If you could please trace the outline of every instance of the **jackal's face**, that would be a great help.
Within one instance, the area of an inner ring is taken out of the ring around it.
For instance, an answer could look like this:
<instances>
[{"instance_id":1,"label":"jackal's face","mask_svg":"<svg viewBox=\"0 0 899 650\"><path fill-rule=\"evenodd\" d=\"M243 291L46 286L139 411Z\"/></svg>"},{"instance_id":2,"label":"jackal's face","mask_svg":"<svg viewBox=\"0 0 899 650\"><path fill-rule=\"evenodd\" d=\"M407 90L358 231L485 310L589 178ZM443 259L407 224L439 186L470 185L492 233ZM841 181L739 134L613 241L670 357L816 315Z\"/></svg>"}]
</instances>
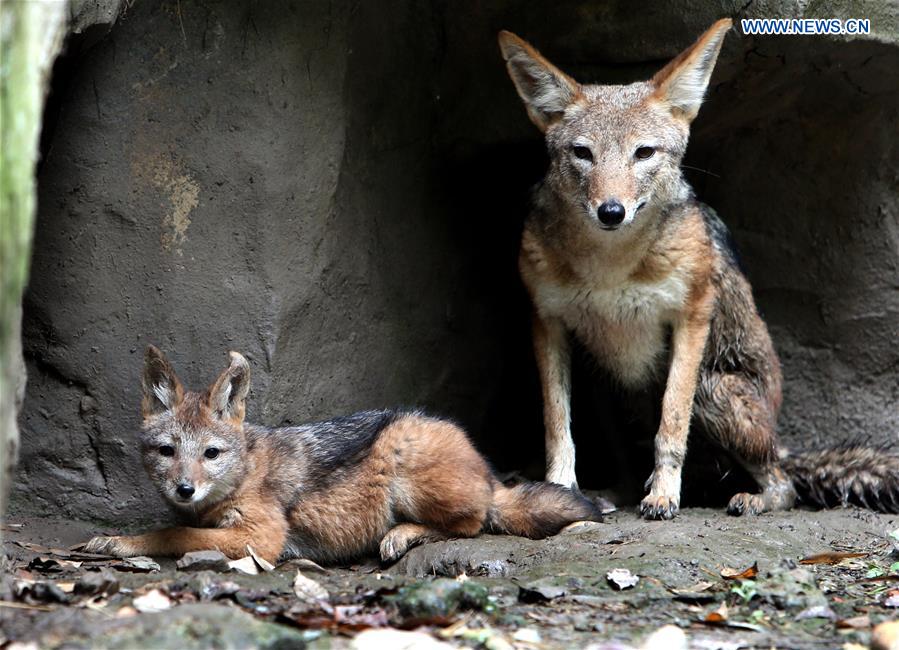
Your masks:
<instances>
[{"instance_id":1,"label":"jackal's face","mask_svg":"<svg viewBox=\"0 0 899 650\"><path fill-rule=\"evenodd\" d=\"M509 32L500 32L499 42L510 75L532 121L544 132L551 160L546 182L567 205L568 213L588 221L601 231L637 229L644 224L642 215L659 215L659 208L686 197L680 166L687 144L690 124L697 113L730 21L726 19L719 21L696 42L650 80L625 86L581 85L555 67L526 42Z\"/></svg>"},{"instance_id":2,"label":"jackal's face","mask_svg":"<svg viewBox=\"0 0 899 650\"><path fill-rule=\"evenodd\" d=\"M245 439L243 431L245 400L250 384L250 366L242 355L231 351L231 364L204 393L186 392L164 355L152 345L146 351L142 384L143 394L142 405L143 425L140 439L143 463L150 477L167 500L178 508L196 510L208 508L229 496L245 477Z\"/></svg>"}]
</instances>

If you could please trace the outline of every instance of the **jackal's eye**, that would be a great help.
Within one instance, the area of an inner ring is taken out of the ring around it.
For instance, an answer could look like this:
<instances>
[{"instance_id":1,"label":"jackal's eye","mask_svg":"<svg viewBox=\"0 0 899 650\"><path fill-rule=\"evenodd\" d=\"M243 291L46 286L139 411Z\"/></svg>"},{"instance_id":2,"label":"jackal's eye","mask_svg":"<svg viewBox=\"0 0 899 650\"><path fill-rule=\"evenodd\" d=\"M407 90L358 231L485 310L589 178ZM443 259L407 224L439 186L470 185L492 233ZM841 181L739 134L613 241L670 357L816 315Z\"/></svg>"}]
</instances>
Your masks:
<instances>
[{"instance_id":1,"label":"jackal's eye","mask_svg":"<svg viewBox=\"0 0 899 650\"><path fill-rule=\"evenodd\" d=\"M635 157L640 160L645 160L651 158L654 154L656 150L652 147L648 146L641 146L636 149L635 153Z\"/></svg>"},{"instance_id":2,"label":"jackal's eye","mask_svg":"<svg viewBox=\"0 0 899 650\"><path fill-rule=\"evenodd\" d=\"M214 459L219 456L220 450L214 447L210 447L205 450L204 455L207 459Z\"/></svg>"},{"instance_id":3,"label":"jackal's eye","mask_svg":"<svg viewBox=\"0 0 899 650\"><path fill-rule=\"evenodd\" d=\"M593 162L593 156L591 151L588 147L581 145L572 145L572 152L576 158L583 160Z\"/></svg>"},{"instance_id":4,"label":"jackal's eye","mask_svg":"<svg viewBox=\"0 0 899 650\"><path fill-rule=\"evenodd\" d=\"M173 446L167 445L161 445L158 449L159 453L163 456L167 457L171 457L175 455L175 450Z\"/></svg>"}]
</instances>

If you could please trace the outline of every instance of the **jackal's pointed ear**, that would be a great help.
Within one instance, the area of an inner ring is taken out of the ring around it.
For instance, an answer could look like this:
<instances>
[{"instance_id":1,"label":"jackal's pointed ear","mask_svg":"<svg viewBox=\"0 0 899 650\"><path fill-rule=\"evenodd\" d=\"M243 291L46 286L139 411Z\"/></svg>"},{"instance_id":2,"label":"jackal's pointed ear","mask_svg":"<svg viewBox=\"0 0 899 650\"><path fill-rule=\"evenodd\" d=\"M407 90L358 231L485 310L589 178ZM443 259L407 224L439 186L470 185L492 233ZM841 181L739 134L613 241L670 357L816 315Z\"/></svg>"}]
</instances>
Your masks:
<instances>
[{"instance_id":1,"label":"jackal's pointed ear","mask_svg":"<svg viewBox=\"0 0 899 650\"><path fill-rule=\"evenodd\" d=\"M571 104L580 93L580 87L578 83L553 65L528 43L511 32L501 31L498 36L499 45L510 76L526 107L530 119L542 131L546 131L547 127L564 112L565 108Z\"/></svg>"},{"instance_id":2,"label":"jackal's pointed ear","mask_svg":"<svg viewBox=\"0 0 899 650\"><path fill-rule=\"evenodd\" d=\"M146 419L177 407L183 399L184 393L183 387L169 362L163 353L153 345L149 345L145 352L142 379L142 417Z\"/></svg>"},{"instance_id":3,"label":"jackal's pointed ear","mask_svg":"<svg viewBox=\"0 0 899 650\"><path fill-rule=\"evenodd\" d=\"M674 114L691 122L697 115L726 34L732 25L732 20L727 18L719 20L700 37L695 43L680 54L654 76L651 82L656 86L655 97L669 105Z\"/></svg>"},{"instance_id":4,"label":"jackal's pointed ear","mask_svg":"<svg viewBox=\"0 0 899 650\"><path fill-rule=\"evenodd\" d=\"M245 415L245 399L249 391L251 373L250 366L246 358L238 352L229 351L230 365L209 388L207 399L207 404L217 417L233 421L237 424L242 423Z\"/></svg>"}]
</instances>

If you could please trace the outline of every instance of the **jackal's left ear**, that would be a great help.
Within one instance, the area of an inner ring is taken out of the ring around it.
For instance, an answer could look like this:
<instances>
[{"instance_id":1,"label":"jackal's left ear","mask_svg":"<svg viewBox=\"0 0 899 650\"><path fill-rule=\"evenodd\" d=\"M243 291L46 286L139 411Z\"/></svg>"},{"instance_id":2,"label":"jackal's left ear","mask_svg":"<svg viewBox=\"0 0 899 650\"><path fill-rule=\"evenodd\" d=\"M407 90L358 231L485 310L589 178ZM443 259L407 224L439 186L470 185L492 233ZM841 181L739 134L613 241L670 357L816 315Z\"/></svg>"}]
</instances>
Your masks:
<instances>
[{"instance_id":1,"label":"jackal's left ear","mask_svg":"<svg viewBox=\"0 0 899 650\"><path fill-rule=\"evenodd\" d=\"M580 95L580 87L578 83L553 65L528 43L513 33L506 31L500 31L498 39L502 55L507 65L508 72L518 92L524 103L531 121L543 132Z\"/></svg>"},{"instance_id":2,"label":"jackal's left ear","mask_svg":"<svg viewBox=\"0 0 899 650\"><path fill-rule=\"evenodd\" d=\"M691 122L697 115L726 34L732 25L732 19L726 18L718 21L709 29L690 47L680 54L654 76L651 81L657 87L654 96L669 105L674 114Z\"/></svg>"},{"instance_id":3,"label":"jackal's left ear","mask_svg":"<svg viewBox=\"0 0 899 650\"><path fill-rule=\"evenodd\" d=\"M242 423L245 415L245 400L250 388L250 366L246 358L238 352L229 352L230 364L208 390L207 403L211 410L220 418Z\"/></svg>"}]
</instances>

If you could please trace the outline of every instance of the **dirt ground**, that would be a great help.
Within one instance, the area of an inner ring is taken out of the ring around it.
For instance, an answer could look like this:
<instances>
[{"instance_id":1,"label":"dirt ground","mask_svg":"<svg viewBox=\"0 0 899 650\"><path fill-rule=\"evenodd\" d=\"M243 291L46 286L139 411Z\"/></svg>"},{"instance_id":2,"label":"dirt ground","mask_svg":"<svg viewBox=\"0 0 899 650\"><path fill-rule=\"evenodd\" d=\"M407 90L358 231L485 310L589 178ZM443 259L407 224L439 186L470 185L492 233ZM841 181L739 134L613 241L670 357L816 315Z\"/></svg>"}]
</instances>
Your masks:
<instances>
[{"instance_id":1,"label":"dirt ground","mask_svg":"<svg viewBox=\"0 0 899 650\"><path fill-rule=\"evenodd\" d=\"M644 522L629 510L613 513L604 524L581 524L551 539L538 541L502 536L440 542L418 547L392 567L369 563L324 570L294 561L254 576L216 566L201 571L177 569L174 560L122 562L71 552L70 547L98 533L113 533L78 522L29 519L4 524L6 563L0 605L1 642L11 648L240 647L386 647L583 648L638 647L649 634L667 624L684 630L690 648L867 648L874 625L897 617L899 565L889 533L899 526L899 518L851 509L822 512L797 511L737 519L711 509L687 509L674 522ZM614 569L627 569L616 578L626 588L618 590L607 575ZM386 639L387 629L419 630ZM634 586L626 586L632 575L640 579Z\"/></svg>"}]
</instances>

